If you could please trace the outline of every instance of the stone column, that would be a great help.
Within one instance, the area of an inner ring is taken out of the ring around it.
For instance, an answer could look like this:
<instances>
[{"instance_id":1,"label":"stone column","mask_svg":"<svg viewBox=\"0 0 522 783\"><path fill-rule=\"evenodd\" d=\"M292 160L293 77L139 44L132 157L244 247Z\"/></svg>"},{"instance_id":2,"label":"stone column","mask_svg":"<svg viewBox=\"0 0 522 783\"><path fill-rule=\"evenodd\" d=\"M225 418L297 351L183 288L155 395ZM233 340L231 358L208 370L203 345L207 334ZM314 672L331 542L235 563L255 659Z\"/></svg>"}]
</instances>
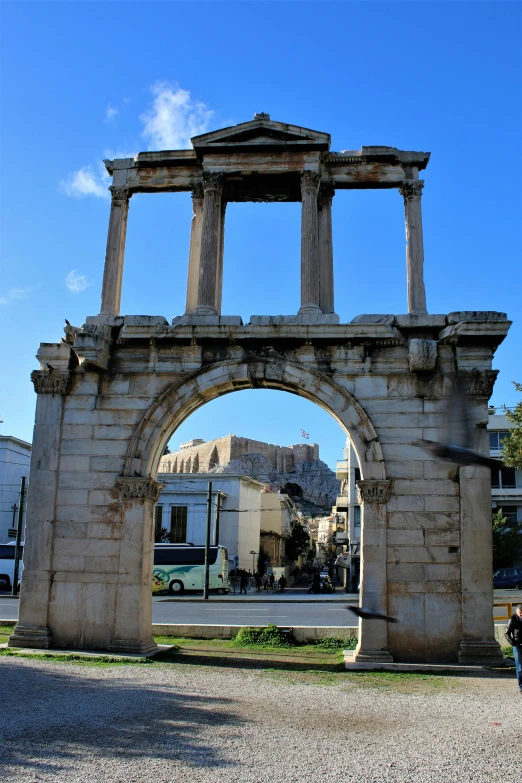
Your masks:
<instances>
[{"instance_id":1,"label":"stone column","mask_svg":"<svg viewBox=\"0 0 522 783\"><path fill-rule=\"evenodd\" d=\"M201 315L217 315L218 311L216 299L216 288L217 284L220 249L220 230L222 218L222 199L223 177L221 173L215 173L203 172L204 199L203 210L203 219L197 305L195 312Z\"/></svg>"},{"instance_id":2,"label":"stone column","mask_svg":"<svg viewBox=\"0 0 522 783\"><path fill-rule=\"evenodd\" d=\"M122 521L120 533L119 570L116 603L114 636L108 650L135 653L144 653L157 648L152 636L151 578L153 567L154 541L154 507L165 484L161 484L152 478L124 477L117 481L122 505Z\"/></svg>"},{"instance_id":3,"label":"stone column","mask_svg":"<svg viewBox=\"0 0 522 783\"><path fill-rule=\"evenodd\" d=\"M53 644L48 625L48 617L51 585L53 572L53 527L55 514L64 396L68 391L70 383L70 372L40 370L32 372L31 377L37 395L37 399L30 468L25 540L23 560L24 568L20 597L18 622L8 642L10 647L49 648Z\"/></svg>"},{"instance_id":4,"label":"stone column","mask_svg":"<svg viewBox=\"0 0 522 783\"><path fill-rule=\"evenodd\" d=\"M460 467L459 476L460 494L461 552L462 608L462 640L459 653L459 662L464 664L497 665L502 663L503 657L500 647L495 638L493 614L493 589L491 499L490 469L478 466ZM489 454L489 441L487 429L477 429L477 435L482 441L479 445L479 451L484 454ZM484 420L487 419L487 396L484 400Z\"/></svg>"},{"instance_id":5,"label":"stone column","mask_svg":"<svg viewBox=\"0 0 522 783\"><path fill-rule=\"evenodd\" d=\"M332 201L335 191L333 184L329 182L323 182L320 187L319 194L319 246L320 268L320 309L325 314L334 313L334 289L333 266L332 221Z\"/></svg>"},{"instance_id":6,"label":"stone column","mask_svg":"<svg viewBox=\"0 0 522 783\"><path fill-rule=\"evenodd\" d=\"M405 208L406 236L407 285L408 297L408 312L412 314L427 314L423 270L424 258L421 205L421 195L424 184L424 180L406 180L398 190L403 195Z\"/></svg>"},{"instance_id":7,"label":"stone column","mask_svg":"<svg viewBox=\"0 0 522 783\"><path fill-rule=\"evenodd\" d=\"M189 258L187 290L186 307L186 314L190 314L196 309L197 305L199 274L200 265L201 243L203 220L203 201L204 197L203 186L201 182L197 182L193 184L192 194L193 216L191 224L191 228Z\"/></svg>"},{"instance_id":8,"label":"stone column","mask_svg":"<svg viewBox=\"0 0 522 783\"><path fill-rule=\"evenodd\" d=\"M124 258L129 201L132 194L127 186L111 186L109 189L112 195L111 207L102 290L101 315L119 315L120 309Z\"/></svg>"},{"instance_id":9,"label":"stone column","mask_svg":"<svg viewBox=\"0 0 522 783\"><path fill-rule=\"evenodd\" d=\"M216 308L219 315L221 314L222 300L223 276L224 248L225 220L225 216L227 203L222 200L221 209L221 216L219 240L218 267L216 278Z\"/></svg>"},{"instance_id":10,"label":"stone column","mask_svg":"<svg viewBox=\"0 0 522 783\"><path fill-rule=\"evenodd\" d=\"M391 480L362 480L357 483L362 515L361 566L361 607L387 614L387 505L391 492ZM361 619L359 623L359 639L355 654L355 662L387 663L393 660L388 648L387 623L383 621Z\"/></svg>"},{"instance_id":11,"label":"stone column","mask_svg":"<svg viewBox=\"0 0 522 783\"><path fill-rule=\"evenodd\" d=\"M302 214L301 227L301 301L300 314L320 314L320 274L319 251L318 206L318 191L320 179L320 173L311 171L304 171L301 176Z\"/></svg>"}]
</instances>

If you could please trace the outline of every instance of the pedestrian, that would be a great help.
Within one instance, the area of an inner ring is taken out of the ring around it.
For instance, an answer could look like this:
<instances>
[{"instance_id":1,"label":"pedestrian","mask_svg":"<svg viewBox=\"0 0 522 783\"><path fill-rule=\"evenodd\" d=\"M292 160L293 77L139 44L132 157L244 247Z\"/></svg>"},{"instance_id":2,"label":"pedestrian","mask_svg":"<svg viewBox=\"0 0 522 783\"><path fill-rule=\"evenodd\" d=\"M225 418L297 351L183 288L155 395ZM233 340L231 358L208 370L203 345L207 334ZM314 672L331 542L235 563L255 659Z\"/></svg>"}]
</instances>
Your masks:
<instances>
[{"instance_id":1,"label":"pedestrian","mask_svg":"<svg viewBox=\"0 0 522 783\"><path fill-rule=\"evenodd\" d=\"M246 583L247 585L247 578L244 572L240 574L240 594L247 594Z\"/></svg>"},{"instance_id":2,"label":"pedestrian","mask_svg":"<svg viewBox=\"0 0 522 783\"><path fill-rule=\"evenodd\" d=\"M279 589L282 591L284 591L285 587L286 587L287 581L285 576L283 572L279 580Z\"/></svg>"},{"instance_id":3,"label":"pedestrian","mask_svg":"<svg viewBox=\"0 0 522 783\"><path fill-rule=\"evenodd\" d=\"M513 648L514 657L516 669L516 675L520 691L522 695L522 603L516 607L516 611L511 617L506 628L505 638Z\"/></svg>"},{"instance_id":4,"label":"pedestrian","mask_svg":"<svg viewBox=\"0 0 522 783\"><path fill-rule=\"evenodd\" d=\"M261 578L258 572L256 572L254 576L256 591L259 592L261 588Z\"/></svg>"},{"instance_id":5,"label":"pedestrian","mask_svg":"<svg viewBox=\"0 0 522 783\"><path fill-rule=\"evenodd\" d=\"M261 582L265 591L267 591L268 587L269 579L267 574L265 573L264 573L261 578Z\"/></svg>"},{"instance_id":6,"label":"pedestrian","mask_svg":"<svg viewBox=\"0 0 522 783\"><path fill-rule=\"evenodd\" d=\"M272 572L269 577L269 579L270 589L273 590L274 588L275 576L273 572Z\"/></svg>"}]
</instances>

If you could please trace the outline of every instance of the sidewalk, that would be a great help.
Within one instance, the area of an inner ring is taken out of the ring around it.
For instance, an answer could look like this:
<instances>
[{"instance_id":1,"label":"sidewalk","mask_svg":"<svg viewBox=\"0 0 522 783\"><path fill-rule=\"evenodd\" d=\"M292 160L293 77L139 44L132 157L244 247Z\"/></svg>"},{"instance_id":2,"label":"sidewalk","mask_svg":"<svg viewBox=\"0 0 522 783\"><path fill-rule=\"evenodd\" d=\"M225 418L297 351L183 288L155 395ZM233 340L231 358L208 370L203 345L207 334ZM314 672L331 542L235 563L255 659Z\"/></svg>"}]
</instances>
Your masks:
<instances>
[{"instance_id":1,"label":"sidewalk","mask_svg":"<svg viewBox=\"0 0 522 783\"><path fill-rule=\"evenodd\" d=\"M310 594L306 588L289 588L284 591L266 591L262 590L258 592L254 589L249 588L247 595L232 592L227 595L210 594L208 601L213 602L230 603L234 602L251 603L263 602L286 603L320 603L339 602L359 604L359 595L355 593L344 593L340 587L332 594L324 593ZM201 593L179 597L175 597L167 593L163 593L154 595L154 600L163 602L167 601L184 602L203 601Z\"/></svg>"}]
</instances>

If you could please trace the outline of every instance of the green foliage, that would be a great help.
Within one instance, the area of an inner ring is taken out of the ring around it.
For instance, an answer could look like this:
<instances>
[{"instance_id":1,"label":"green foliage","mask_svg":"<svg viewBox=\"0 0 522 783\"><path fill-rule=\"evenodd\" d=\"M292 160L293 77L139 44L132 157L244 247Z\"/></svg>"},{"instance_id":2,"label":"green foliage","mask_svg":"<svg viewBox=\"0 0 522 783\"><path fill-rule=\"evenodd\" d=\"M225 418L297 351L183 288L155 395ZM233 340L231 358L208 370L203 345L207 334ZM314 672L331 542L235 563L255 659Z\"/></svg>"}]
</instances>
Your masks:
<instances>
[{"instance_id":1,"label":"green foliage","mask_svg":"<svg viewBox=\"0 0 522 783\"><path fill-rule=\"evenodd\" d=\"M522 522L514 524L510 523L509 519L502 516L502 509L500 508L493 514L493 570L505 567L509 567L513 565L513 561L522 555Z\"/></svg>"},{"instance_id":2,"label":"green foliage","mask_svg":"<svg viewBox=\"0 0 522 783\"><path fill-rule=\"evenodd\" d=\"M513 411L505 410L506 417L512 425L509 436L503 440L501 457L504 463L509 467L522 468L522 401L519 401ZM522 392L522 384L513 382L517 391Z\"/></svg>"},{"instance_id":3,"label":"green foliage","mask_svg":"<svg viewBox=\"0 0 522 783\"><path fill-rule=\"evenodd\" d=\"M357 644L357 639L349 639L341 637L323 637L314 641L314 645L324 650L332 651L343 650L351 650L356 648Z\"/></svg>"},{"instance_id":4,"label":"green foliage","mask_svg":"<svg viewBox=\"0 0 522 783\"><path fill-rule=\"evenodd\" d=\"M296 645L296 640L293 633L286 633L273 624L269 624L266 628L256 627L246 627L241 629L232 643L233 646L242 647L254 646L273 647L291 647Z\"/></svg>"},{"instance_id":5,"label":"green foliage","mask_svg":"<svg viewBox=\"0 0 522 783\"><path fill-rule=\"evenodd\" d=\"M308 550L309 546L309 535L301 523L297 522L293 522L291 526L291 537L285 541L285 554L288 559L294 561L298 559L299 555Z\"/></svg>"}]
</instances>

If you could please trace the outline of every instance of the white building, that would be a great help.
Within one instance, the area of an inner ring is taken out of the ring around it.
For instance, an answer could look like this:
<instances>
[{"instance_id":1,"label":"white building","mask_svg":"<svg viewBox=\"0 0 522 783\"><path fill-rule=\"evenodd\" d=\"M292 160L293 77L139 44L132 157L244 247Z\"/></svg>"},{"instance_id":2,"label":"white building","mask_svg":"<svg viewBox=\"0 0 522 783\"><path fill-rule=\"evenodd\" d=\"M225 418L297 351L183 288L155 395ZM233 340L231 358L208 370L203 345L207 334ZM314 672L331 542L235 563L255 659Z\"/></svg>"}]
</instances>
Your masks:
<instances>
[{"instance_id":1,"label":"white building","mask_svg":"<svg viewBox=\"0 0 522 783\"><path fill-rule=\"evenodd\" d=\"M191 543L198 545L205 545L206 530L208 483L212 480L211 525L211 545L218 543L227 547L229 560L239 557L239 568L252 571L252 566L257 567L257 555L259 551L261 520L261 491L265 486L247 476L236 474L172 474L161 473L157 479L167 485L162 491L156 509L156 541L160 540L162 529L173 543Z\"/></svg>"},{"instance_id":2,"label":"white building","mask_svg":"<svg viewBox=\"0 0 522 783\"><path fill-rule=\"evenodd\" d=\"M487 427L489 433L490 451L490 456L499 459L499 471L492 471L491 484L492 506L494 510L501 507L503 515L514 521L522 522L522 470L504 466L500 458L503 438L507 436L512 426L505 415L489 415Z\"/></svg>"},{"instance_id":3,"label":"white building","mask_svg":"<svg viewBox=\"0 0 522 783\"><path fill-rule=\"evenodd\" d=\"M18 515L17 511L20 501L20 492L21 478L25 476L28 483L31 452L31 444L12 436L6 436L0 435L0 543L7 543L12 540L8 534L8 529L16 527ZM25 514L23 523L25 526Z\"/></svg>"},{"instance_id":4,"label":"white building","mask_svg":"<svg viewBox=\"0 0 522 783\"><path fill-rule=\"evenodd\" d=\"M347 439L346 446L344 450L344 459L337 461L336 478L342 482L339 496L333 511L343 518L345 529L348 535L350 562L350 578L353 585L358 583L360 568L361 516L361 512L356 483L361 479L361 475L355 451L349 439Z\"/></svg>"}]
</instances>

